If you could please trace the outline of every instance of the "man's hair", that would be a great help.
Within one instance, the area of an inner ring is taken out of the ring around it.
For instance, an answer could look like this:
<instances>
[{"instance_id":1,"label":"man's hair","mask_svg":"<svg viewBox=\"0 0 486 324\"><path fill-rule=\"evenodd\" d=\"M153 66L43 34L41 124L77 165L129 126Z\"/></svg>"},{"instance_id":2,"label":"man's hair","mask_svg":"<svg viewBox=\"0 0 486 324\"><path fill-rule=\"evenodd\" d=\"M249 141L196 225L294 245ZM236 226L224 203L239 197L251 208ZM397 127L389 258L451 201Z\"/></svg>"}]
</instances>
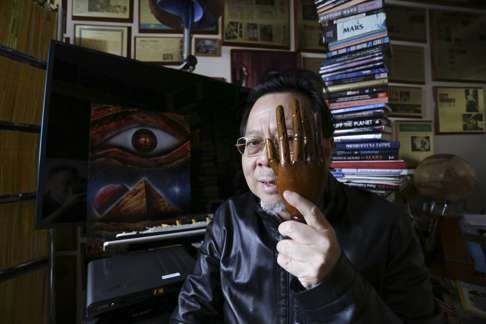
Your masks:
<instances>
[{"instance_id":1,"label":"man's hair","mask_svg":"<svg viewBox=\"0 0 486 324\"><path fill-rule=\"evenodd\" d=\"M246 109L243 114L240 126L240 133L243 137L246 132L246 128L250 112L253 106L258 99L266 94L286 92L292 92L301 94L307 97L310 102L312 111L318 113L321 118L322 127L323 134L325 138L330 138L334 130L331 114L325 101L324 92L324 84L320 76L313 72L305 70L291 70L280 72L269 72L258 85L250 92Z\"/></svg>"}]
</instances>

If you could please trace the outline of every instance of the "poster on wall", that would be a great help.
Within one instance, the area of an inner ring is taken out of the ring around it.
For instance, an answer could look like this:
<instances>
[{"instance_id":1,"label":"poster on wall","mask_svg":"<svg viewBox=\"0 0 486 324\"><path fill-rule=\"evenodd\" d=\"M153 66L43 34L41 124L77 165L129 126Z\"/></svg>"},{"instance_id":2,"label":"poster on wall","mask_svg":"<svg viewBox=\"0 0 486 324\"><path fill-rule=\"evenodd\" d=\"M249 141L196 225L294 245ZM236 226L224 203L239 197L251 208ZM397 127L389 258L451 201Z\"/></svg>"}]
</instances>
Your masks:
<instances>
[{"instance_id":1,"label":"poster on wall","mask_svg":"<svg viewBox=\"0 0 486 324\"><path fill-rule=\"evenodd\" d=\"M75 36L74 43L76 45L93 49L112 54L128 57L130 56L130 27L126 26L112 26L90 25L80 25L74 24L74 32Z\"/></svg>"},{"instance_id":2,"label":"poster on wall","mask_svg":"<svg viewBox=\"0 0 486 324\"><path fill-rule=\"evenodd\" d=\"M434 94L436 109L437 133L454 133L458 134L473 133L485 133L485 106L484 89L480 88L472 88L435 87Z\"/></svg>"},{"instance_id":3,"label":"poster on wall","mask_svg":"<svg viewBox=\"0 0 486 324\"><path fill-rule=\"evenodd\" d=\"M387 26L390 39L426 43L426 11L422 8L414 8L398 6L393 6L387 5L385 9L387 16Z\"/></svg>"},{"instance_id":4,"label":"poster on wall","mask_svg":"<svg viewBox=\"0 0 486 324\"><path fill-rule=\"evenodd\" d=\"M322 28L318 20L315 4L313 0L296 0L294 4L295 10L295 27L297 48L302 51L309 52L316 52L323 53L325 49L323 42L323 33Z\"/></svg>"},{"instance_id":5,"label":"poster on wall","mask_svg":"<svg viewBox=\"0 0 486 324\"><path fill-rule=\"evenodd\" d=\"M486 82L486 14L479 14L455 11L442 11L432 10L430 13L430 18L432 65L432 79L438 81L457 81L480 82Z\"/></svg>"},{"instance_id":6,"label":"poster on wall","mask_svg":"<svg viewBox=\"0 0 486 324\"><path fill-rule=\"evenodd\" d=\"M423 89L418 87L411 87L391 86L391 84L388 88L388 94L389 100L388 105L391 109L388 115L392 117L406 117L421 118L423 109L422 110L423 102Z\"/></svg>"},{"instance_id":7,"label":"poster on wall","mask_svg":"<svg viewBox=\"0 0 486 324\"><path fill-rule=\"evenodd\" d=\"M424 48L422 47L396 45L392 45L391 49L390 76L390 82L425 84L425 65Z\"/></svg>"},{"instance_id":8,"label":"poster on wall","mask_svg":"<svg viewBox=\"0 0 486 324\"><path fill-rule=\"evenodd\" d=\"M181 64L183 60L182 57L182 37L142 37L136 36L134 43L134 58L141 61L155 63L159 63L167 65L174 64Z\"/></svg>"},{"instance_id":9,"label":"poster on wall","mask_svg":"<svg viewBox=\"0 0 486 324\"><path fill-rule=\"evenodd\" d=\"M396 120L394 124L395 139L400 142L400 152L399 157L407 162L408 167L412 167L417 166L422 160L434 154L434 138L432 121L422 120Z\"/></svg>"},{"instance_id":10,"label":"poster on wall","mask_svg":"<svg viewBox=\"0 0 486 324\"><path fill-rule=\"evenodd\" d=\"M258 47L266 47L287 49L290 48L290 5L289 0L232 0L225 3L223 19L223 41L225 45L232 45Z\"/></svg>"},{"instance_id":11,"label":"poster on wall","mask_svg":"<svg viewBox=\"0 0 486 324\"><path fill-rule=\"evenodd\" d=\"M72 20L101 20L112 21L131 22L133 19L133 0L72 0Z\"/></svg>"}]
</instances>

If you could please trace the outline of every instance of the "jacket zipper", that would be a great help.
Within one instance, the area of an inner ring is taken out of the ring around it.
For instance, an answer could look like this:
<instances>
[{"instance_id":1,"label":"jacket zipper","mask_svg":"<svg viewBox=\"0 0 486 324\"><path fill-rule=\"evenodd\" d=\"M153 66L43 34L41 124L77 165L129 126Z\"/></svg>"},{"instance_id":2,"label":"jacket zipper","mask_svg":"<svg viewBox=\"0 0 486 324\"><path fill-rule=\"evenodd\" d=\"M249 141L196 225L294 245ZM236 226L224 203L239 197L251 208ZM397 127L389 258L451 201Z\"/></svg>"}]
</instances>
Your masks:
<instances>
[{"instance_id":1,"label":"jacket zipper","mask_svg":"<svg viewBox=\"0 0 486 324\"><path fill-rule=\"evenodd\" d=\"M293 320L291 318L291 302L290 285L291 277L289 273L287 272L286 271L287 281L287 319L289 324L292 324Z\"/></svg>"}]
</instances>

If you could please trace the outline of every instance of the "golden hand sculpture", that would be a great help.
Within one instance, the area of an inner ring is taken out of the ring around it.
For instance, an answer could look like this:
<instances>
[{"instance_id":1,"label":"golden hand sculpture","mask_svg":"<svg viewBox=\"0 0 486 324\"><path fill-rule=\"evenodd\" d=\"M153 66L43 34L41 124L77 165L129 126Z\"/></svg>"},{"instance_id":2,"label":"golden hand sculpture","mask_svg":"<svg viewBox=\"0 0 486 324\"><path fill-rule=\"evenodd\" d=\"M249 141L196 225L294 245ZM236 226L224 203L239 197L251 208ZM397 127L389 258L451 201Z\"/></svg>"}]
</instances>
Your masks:
<instances>
[{"instance_id":1,"label":"golden hand sculpture","mask_svg":"<svg viewBox=\"0 0 486 324\"><path fill-rule=\"evenodd\" d=\"M269 163L276 176L276 184L278 192L282 198L287 209L293 219L304 222L304 218L297 209L290 205L283 197L283 192L287 190L296 192L319 206L322 200L325 186L327 182L327 166L322 134L322 127L319 116L315 113L310 119L300 105L298 101L295 97L291 106L293 135L289 138L286 127L284 108L279 105L276 110L277 138L278 155L271 139L266 139L266 150Z\"/></svg>"}]
</instances>

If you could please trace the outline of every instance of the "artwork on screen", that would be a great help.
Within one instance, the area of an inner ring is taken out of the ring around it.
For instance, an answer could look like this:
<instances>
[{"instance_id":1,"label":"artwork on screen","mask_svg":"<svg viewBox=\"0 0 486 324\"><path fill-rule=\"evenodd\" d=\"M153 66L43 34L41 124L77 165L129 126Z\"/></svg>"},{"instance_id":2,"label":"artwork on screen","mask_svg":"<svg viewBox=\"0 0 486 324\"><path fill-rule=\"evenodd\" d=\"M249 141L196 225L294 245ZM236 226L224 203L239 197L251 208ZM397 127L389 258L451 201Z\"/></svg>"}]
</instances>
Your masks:
<instances>
[{"instance_id":1,"label":"artwork on screen","mask_svg":"<svg viewBox=\"0 0 486 324\"><path fill-rule=\"evenodd\" d=\"M94 104L91 108L88 192L87 202L88 208L88 220L97 223L119 223L118 228L130 228L129 222L145 226L160 224L161 219L171 219L189 208L191 195L190 174L190 127L184 116L174 113L146 111L140 109L115 106Z\"/></svg>"}]
</instances>

